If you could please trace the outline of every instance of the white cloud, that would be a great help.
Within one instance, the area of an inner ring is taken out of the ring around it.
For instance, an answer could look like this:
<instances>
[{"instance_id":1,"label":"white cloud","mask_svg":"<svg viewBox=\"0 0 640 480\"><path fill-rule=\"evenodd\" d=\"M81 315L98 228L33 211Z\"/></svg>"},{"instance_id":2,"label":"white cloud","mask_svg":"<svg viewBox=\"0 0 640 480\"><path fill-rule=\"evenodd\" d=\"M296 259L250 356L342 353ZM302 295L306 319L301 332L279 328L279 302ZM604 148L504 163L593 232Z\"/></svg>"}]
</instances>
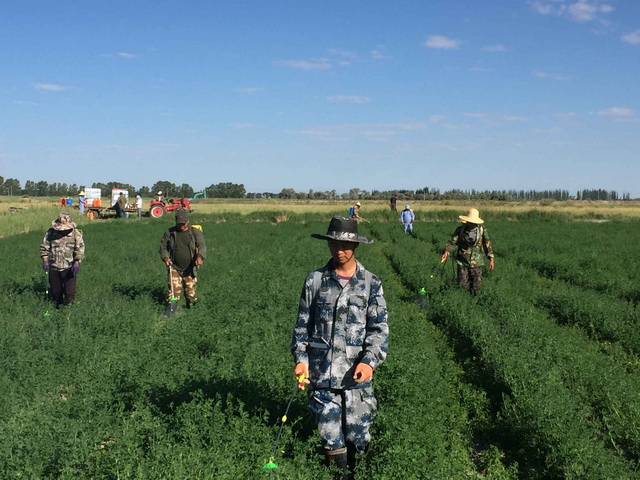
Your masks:
<instances>
[{"instance_id":1,"label":"white cloud","mask_svg":"<svg viewBox=\"0 0 640 480\"><path fill-rule=\"evenodd\" d=\"M382 48L379 48L371 50L370 54L373 59L380 60L389 60L394 58L388 55L387 55L383 52Z\"/></svg>"},{"instance_id":2,"label":"white cloud","mask_svg":"<svg viewBox=\"0 0 640 480\"><path fill-rule=\"evenodd\" d=\"M530 120L527 117L514 115L505 115L504 114L503 119L508 122L521 122Z\"/></svg>"},{"instance_id":3,"label":"white cloud","mask_svg":"<svg viewBox=\"0 0 640 480\"><path fill-rule=\"evenodd\" d=\"M487 113L483 112L467 112L469 113L464 113L464 116L472 118L480 119L484 119L488 118L489 115Z\"/></svg>"},{"instance_id":4,"label":"white cloud","mask_svg":"<svg viewBox=\"0 0 640 480\"><path fill-rule=\"evenodd\" d=\"M233 89L234 92L248 95L252 95L264 90L263 88L257 87L245 87L243 88L237 88Z\"/></svg>"},{"instance_id":5,"label":"white cloud","mask_svg":"<svg viewBox=\"0 0 640 480\"><path fill-rule=\"evenodd\" d=\"M327 97L327 101L334 103L348 103L363 104L371 102L371 98L366 96L346 95L336 95Z\"/></svg>"},{"instance_id":6,"label":"white cloud","mask_svg":"<svg viewBox=\"0 0 640 480\"><path fill-rule=\"evenodd\" d=\"M372 141L386 141L404 133L408 133L425 129L427 128L427 124L418 122L412 123L364 124L343 124L319 126L312 126L305 129L292 132L293 133L310 137L320 140L331 141L344 141L362 138Z\"/></svg>"},{"instance_id":7,"label":"white cloud","mask_svg":"<svg viewBox=\"0 0 640 480\"><path fill-rule=\"evenodd\" d=\"M471 71L478 72L494 72L495 70L491 68L484 67L478 66L476 66L471 68Z\"/></svg>"},{"instance_id":8,"label":"white cloud","mask_svg":"<svg viewBox=\"0 0 640 480\"><path fill-rule=\"evenodd\" d=\"M484 47L483 50L494 53L497 52L502 52L507 51L507 49L504 45L498 44L494 45L492 45Z\"/></svg>"},{"instance_id":9,"label":"white cloud","mask_svg":"<svg viewBox=\"0 0 640 480\"><path fill-rule=\"evenodd\" d=\"M625 34L621 37L621 41L634 45L640 44L640 29L637 30L626 34Z\"/></svg>"},{"instance_id":10,"label":"white cloud","mask_svg":"<svg viewBox=\"0 0 640 480\"><path fill-rule=\"evenodd\" d=\"M451 144L443 142L430 142L425 145L427 149L434 150L443 150L450 151L454 152L459 150L457 147Z\"/></svg>"},{"instance_id":11,"label":"white cloud","mask_svg":"<svg viewBox=\"0 0 640 480\"><path fill-rule=\"evenodd\" d=\"M410 131L421 130L427 128L427 125L423 123L419 122L413 122L411 123L402 123L392 124L392 126L400 130Z\"/></svg>"},{"instance_id":12,"label":"white cloud","mask_svg":"<svg viewBox=\"0 0 640 480\"><path fill-rule=\"evenodd\" d=\"M572 119L577 117L577 114L574 112L560 112L555 114L555 117L561 119Z\"/></svg>"},{"instance_id":13,"label":"white cloud","mask_svg":"<svg viewBox=\"0 0 640 480\"><path fill-rule=\"evenodd\" d=\"M430 35L424 43L425 46L429 48L440 49L455 49L459 47L461 41L457 39L452 39L444 36L438 35Z\"/></svg>"},{"instance_id":14,"label":"white cloud","mask_svg":"<svg viewBox=\"0 0 640 480\"><path fill-rule=\"evenodd\" d=\"M564 81L573 79L572 78L572 77L565 75L556 73L539 71L534 71L533 70L532 75L538 78L551 79L559 81Z\"/></svg>"},{"instance_id":15,"label":"white cloud","mask_svg":"<svg viewBox=\"0 0 640 480\"><path fill-rule=\"evenodd\" d=\"M137 55L131 53L125 52L117 52L115 53L103 54L100 56L107 58L111 58L118 57L128 59L132 59L137 58Z\"/></svg>"},{"instance_id":16,"label":"white cloud","mask_svg":"<svg viewBox=\"0 0 640 480\"><path fill-rule=\"evenodd\" d=\"M597 20L602 20L604 15L611 13L615 9L605 0L528 0L534 12L543 15L553 15L568 18L576 22L587 22Z\"/></svg>"},{"instance_id":17,"label":"white cloud","mask_svg":"<svg viewBox=\"0 0 640 480\"><path fill-rule=\"evenodd\" d=\"M278 64L295 69L312 71L310 70L328 70L332 68L332 66L328 59L320 59L311 61L303 60L288 60L276 62Z\"/></svg>"},{"instance_id":18,"label":"white cloud","mask_svg":"<svg viewBox=\"0 0 640 480\"><path fill-rule=\"evenodd\" d=\"M357 54L355 52L343 50L344 49L331 48L333 49L329 49L328 53L332 56L336 56L346 58L357 58Z\"/></svg>"},{"instance_id":19,"label":"white cloud","mask_svg":"<svg viewBox=\"0 0 640 480\"><path fill-rule=\"evenodd\" d=\"M37 83L33 85L37 90L41 91L54 92L59 92L64 91L68 89L68 87L54 84Z\"/></svg>"},{"instance_id":20,"label":"white cloud","mask_svg":"<svg viewBox=\"0 0 640 480\"><path fill-rule=\"evenodd\" d=\"M627 118L635 116L635 113L633 109L624 107L612 107L605 109L598 112L599 115L612 117L615 118Z\"/></svg>"}]
</instances>

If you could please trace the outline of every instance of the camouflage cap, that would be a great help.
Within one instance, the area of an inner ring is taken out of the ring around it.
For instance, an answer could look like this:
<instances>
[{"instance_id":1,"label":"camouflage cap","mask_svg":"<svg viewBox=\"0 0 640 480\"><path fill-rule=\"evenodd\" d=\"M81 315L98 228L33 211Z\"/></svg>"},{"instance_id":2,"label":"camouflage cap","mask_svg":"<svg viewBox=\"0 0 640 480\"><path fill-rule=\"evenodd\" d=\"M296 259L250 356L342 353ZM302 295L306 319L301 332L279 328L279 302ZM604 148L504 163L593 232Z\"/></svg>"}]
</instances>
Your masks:
<instances>
[{"instance_id":1,"label":"camouflage cap","mask_svg":"<svg viewBox=\"0 0 640 480\"><path fill-rule=\"evenodd\" d=\"M177 210L175 216L175 220L176 224L184 224L189 222L189 214L187 210L182 208Z\"/></svg>"},{"instance_id":2,"label":"camouflage cap","mask_svg":"<svg viewBox=\"0 0 640 480\"><path fill-rule=\"evenodd\" d=\"M67 213L60 213L57 219L52 222L52 228L56 230L62 231L71 230L78 226L71 220L71 216Z\"/></svg>"},{"instance_id":3,"label":"camouflage cap","mask_svg":"<svg viewBox=\"0 0 640 480\"><path fill-rule=\"evenodd\" d=\"M361 243L372 244L373 240L367 237L362 237L358 235L358 224L353 218L339 216L335 216L331 220L326 234L311 234L313 238Z\"/></svg>"}]
</instances>

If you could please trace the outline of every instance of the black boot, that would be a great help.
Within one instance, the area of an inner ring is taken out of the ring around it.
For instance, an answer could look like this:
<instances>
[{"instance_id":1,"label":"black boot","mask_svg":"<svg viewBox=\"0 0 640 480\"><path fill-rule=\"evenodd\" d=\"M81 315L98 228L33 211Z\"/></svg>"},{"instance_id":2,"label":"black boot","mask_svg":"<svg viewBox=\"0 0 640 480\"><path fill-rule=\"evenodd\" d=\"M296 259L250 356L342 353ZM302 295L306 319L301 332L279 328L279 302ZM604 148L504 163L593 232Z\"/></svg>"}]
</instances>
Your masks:
<instances>
[{"instance_id":1,"label":"black boot","mask_svg":"<svg viewBox=\"0 0 640 480\"><path fill-rule=\"evenodd\" d=\"M335 467L337 471L336 480L352 480L353 478L349 472L348 463L347 448L345 447L335 450L324 450L326 462L328 467Z\"/></svg>"},{"instance_id":2,"label":"black boot","mask_svg":"<svg viewBox=\"0 0 640 480\"><path fill-rule=\"evenodd\" d=\"M368 444L360 451L358 451L355 446L351 445L348 446L347 461L348 467L348 471L352 474L355 472L358 465L368 454L370 449L370 444ZM354 478L352 476L348 478Z\"/></svg>"}]
</instances>

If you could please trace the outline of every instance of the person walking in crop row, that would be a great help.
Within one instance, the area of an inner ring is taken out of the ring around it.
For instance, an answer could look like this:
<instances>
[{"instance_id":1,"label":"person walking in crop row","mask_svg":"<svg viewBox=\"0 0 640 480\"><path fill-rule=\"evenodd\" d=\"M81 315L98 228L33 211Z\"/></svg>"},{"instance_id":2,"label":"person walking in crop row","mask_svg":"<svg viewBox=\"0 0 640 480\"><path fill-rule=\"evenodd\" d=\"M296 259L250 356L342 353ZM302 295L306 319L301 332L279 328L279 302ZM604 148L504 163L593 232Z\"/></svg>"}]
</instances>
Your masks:
<instances>
[{"instance_id":1,"label":"person walking in crop row","mask_svg":"<svg viewBox=\"0 0 640 480\"><path fill-rule=\"evenodd\" d=\"M46 232L40 247L40 254L44 271L47 272L50 289L50 296L56 303L57 309L62 305L67 306L74 302L77 289L77 276L80 270L80 264L84 258L85 246L82 233L71 219L69 213L60 213L57 219L52 222L52 227Z\"/></svg>"},{"instance_id":2,"label":"person walking in crop row","mask_svg":"<svg viewBox=\"0 0 640 480\"><path fill-rule=\"evenodd\" d=\"M166 230L160 242L160 255L162 260L167 266L169 270L168 286L169 292L166 299L170 301L173 293L173 297L179 300L182 294L183 284L187 308L194 306L198 300L196 294L197 270L203 263L206 257L206 246L203 234L199 229L189 225L189 212L184 209L177 209L175 216L175 226Z\"/></svg>"},{"instance_id":3,"label":"person walking in crop row","mask_svg":"<svg viewBox=\"0 0 640 480\"><path fill-rule=\"evenodd\" d=\"M403 211L401 213L400 217L400 221L403 225L403 231L406 235L406 233L412 233L413 229L413 224L415 220L415 216L414 212L410 209L410 205L406 204Z\"/></svg>"},{"instance_id":4,"label":"person walking in crop row","mask_svg":"<svg viewBox=\"0 0 640 480\"><path fill-rule=\"evenodd\" d=\"M481 225L485 222L480 218L478 209L471 208L466 215L458 216L462 223L454 232L445 247L441 260L446 261L451 250L456 246L457 250L455 259L457 264L457 279L460 287L466 289L473 295L477 294L481 286L485 256L489 258L489 270L494 270L494 254L490 239L486 228Z\"/></svg>"},{"instance_id":5,"label":"person walking in crop row","mask_svg":"<svg viewBox=\"0 0 640 480\"><path fill-rule=\"evenodd\" d=\"M359 236L357 222L347 217L332 217L326 235L312 234L314 238L327 240L331 258L325 266L307 275L301 293L296 321L292 336L291 349L295 363L295 376L304 375L304 383L310 385L308 404L318 427L327 463L338 467L344 480L351 477L357 459L367 452L370 440L370 428L377 410L377 402L373 392L372 379L374 371L386 358L388 346L387 308L380 279L368 271L356 260L355 251L360 243L373 243L371 239Z\"/></svg>"}]
</instances>

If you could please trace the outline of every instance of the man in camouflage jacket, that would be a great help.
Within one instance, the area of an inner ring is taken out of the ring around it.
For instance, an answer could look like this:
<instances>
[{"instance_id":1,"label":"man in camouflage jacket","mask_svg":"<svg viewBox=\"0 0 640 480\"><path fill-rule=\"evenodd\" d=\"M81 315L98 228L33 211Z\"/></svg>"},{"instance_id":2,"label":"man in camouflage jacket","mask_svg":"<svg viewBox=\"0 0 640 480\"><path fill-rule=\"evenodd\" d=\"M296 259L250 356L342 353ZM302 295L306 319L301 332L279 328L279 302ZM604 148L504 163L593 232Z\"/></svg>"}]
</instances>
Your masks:
<instances>
[{"instance_id":1,"label":"man in camouflage jacket","mask_svg":"<svg viewBox=\"0 0 640 480\"><path fill-rule=\"evenodd\" d=\"M458 271L458 282L461 287L468 290L472 295L476 295L480 288L482 281L482 269L485 255L489 258L489 270L494 270L494 255L490 239L486 228L481 225L485 222L479 216L478 209L472 208L467 215L459 215L459 219L464 223L455 230L446 246L441 258L444 262L453 248L457 247L456 259Z\"/></svg>"},{"instance_id":2,"label":"man in camouflage jacket","mask_svg":"<svg viewBox=\"0 0 640 480\"><path fill-rule=\"evenodd\" d=\"M312 234L314 238L327 239L332 258L324 267L310 273L306 278L300 298L297 319L292 336L291 349L296 364L294 372L297 376L304 375L306 384L310 384L308 403L317 424L328 463L335 463L347 479L355 466L356 455L366 453L371 438L369 430L378 408L372 385L373 371L386 359L388 346L387 310L380 279L368 271L355 259L354 252L359 243L372 243L372 239L357 236L357 221L346 217L333 217L326 235Z\"/></svg>"},{"instance_id":3,"label":"man in camouflage jacket","mask_svg":"<svg viewBox=\"0 0 640 480\"><path fill-rule=\"evenodd\" d=\"M80 269L80 263L84 257L85 247L82 234L75 223L71 221L71 216L67 213L60 213L59 217L52 222L52 226L46 233L40 247L40 253L43 263L43 269L47 272L50 286L50 295L56 302L57 306L66 305L73 303L77 289L76 279Z\"/></svg>"}]
</instances>

